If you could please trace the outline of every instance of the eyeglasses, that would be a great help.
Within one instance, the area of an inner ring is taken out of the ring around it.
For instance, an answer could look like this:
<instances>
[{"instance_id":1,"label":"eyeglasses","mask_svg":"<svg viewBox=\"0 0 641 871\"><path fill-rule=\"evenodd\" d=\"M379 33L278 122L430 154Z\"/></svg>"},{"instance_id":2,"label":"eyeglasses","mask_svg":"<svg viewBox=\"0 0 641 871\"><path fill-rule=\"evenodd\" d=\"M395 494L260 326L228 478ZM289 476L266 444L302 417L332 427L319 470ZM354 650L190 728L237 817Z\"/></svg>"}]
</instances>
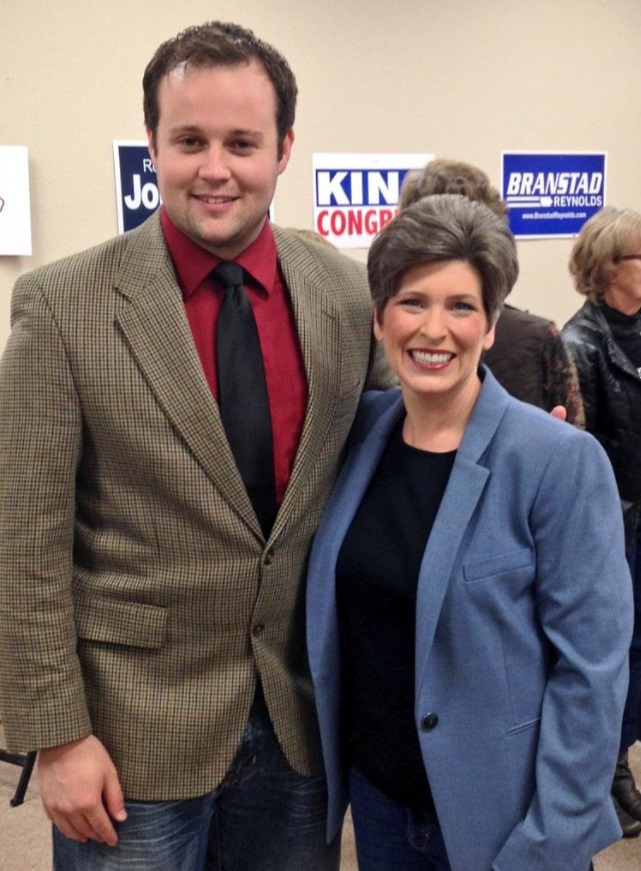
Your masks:
<instances>
[{"instance_id":1,"label":"eyeglasses","mask_svg":"<svg viewBox=\"0 0 641 871\"><path fill-rule=\"evenodd\" d=\"M641 254L629 254L625 255L620 255L614 258L614 262L626 261L633 260L641 260Z\"/></svg>"}]
</instances>

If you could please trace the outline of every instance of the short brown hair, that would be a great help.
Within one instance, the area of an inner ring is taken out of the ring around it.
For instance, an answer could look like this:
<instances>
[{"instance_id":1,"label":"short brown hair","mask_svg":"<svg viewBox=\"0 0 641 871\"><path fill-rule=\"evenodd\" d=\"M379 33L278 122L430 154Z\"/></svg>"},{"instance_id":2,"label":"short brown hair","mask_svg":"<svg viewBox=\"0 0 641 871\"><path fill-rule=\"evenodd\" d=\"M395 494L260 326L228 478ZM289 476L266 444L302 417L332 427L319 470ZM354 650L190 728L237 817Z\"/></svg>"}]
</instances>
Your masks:
<instances>
[{"instance_id":1,"label":"short brown hair","mask_svg":"<svg viewBox=\"0 0 641 871\"><path fill-rule=\"evenodd\" d=\"M436 194L460 194L472 200L483 203L499 217L506 219L508 208L497 190L490 182L489 178L480 168L465 162L436 157L422 169L407 174L402 187L399 203L399 209L403 209L424 197Z\"/></svg>"},{"instance_id":2,"label":"short brown hair","mask_svg":"<svg viewBox=\"0 0 641 871\"><path fill-rule=\"evenodd\" d=\"M387 303L397 292L403 276L408 270L423 264L441 261L464 261L476 270L481 278L483 305L489 319L492 323L500 313L504 300L514 285L518 276L518 263L514 239L505 222L483 204L459 195L446 194L426 197L399 212L394 219L381 230L370 247L368 259L368 274L376 315L380 319Z\"/></svg>"},{"instance_id":3,"label":"short brown hair","mask_svg":"<svg viewBox=\"0 0 641 871\"><path fill-rule=\"evenodd\" d=\"M607 205L594 215L582 227L570 255L569 268L577 291L596 304L602 300L607 289L618 258L624 255L641 253L639 249L641 245L641 214L630 209L620 209Z\"/></svg>"},{"instance_id":4,"label":"short brown hair","mask_svg":"<svg viewBox=\"0 0 641 871\"><path fill-rule=\"evenodd\" d=\"M246 65L255 60L263 67L275 90L277 106L276 120L280 150L287 132L293 127L295 115L297 88L295 77L286 59L272 46L256 38L252 31L231 23L215 21L188 28L161 44L146 68L143 77L143 104L145 125L150 129L154 140L160 116L158 93L162 78L180 66L199 68Z\"/></svg>"}]
</instances>

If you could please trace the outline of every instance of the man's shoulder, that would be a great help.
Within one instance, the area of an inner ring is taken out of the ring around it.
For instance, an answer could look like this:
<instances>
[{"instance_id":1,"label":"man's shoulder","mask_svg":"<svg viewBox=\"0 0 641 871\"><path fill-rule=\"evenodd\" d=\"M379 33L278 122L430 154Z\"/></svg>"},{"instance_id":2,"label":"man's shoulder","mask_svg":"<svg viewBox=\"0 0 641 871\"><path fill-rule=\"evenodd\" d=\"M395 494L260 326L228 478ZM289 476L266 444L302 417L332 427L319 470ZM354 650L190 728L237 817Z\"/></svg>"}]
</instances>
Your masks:
<instances>
[{"instance_id":1,"label":"man's shoulder","mask_svg":"<svg viewBox=\"0 0 641 871\"><path fill-rule=\"evenodd\" d=\"M330 243L320 239L316 239L295 229L273 226L280 262L290 268L299 270L319 279L330 274L335 280L356 284L360 287L367 287L367 274L365 264L358 261L341 252Z\"/></svg>"},{"instance_id":2,"label":"man's shoulder","mask_svg":"<svg viewBox=\"0 0 641 871\"><path fill-rule=\"evenodd\" d=\"M42 287L54 287L76 281L87 281L91 276L106 275L115 275L126 251L139 250L141 257L148 257L156 245L164 246L162 234L158 223L150 219L137 228L79 252L58 259L28 272L18 280L34 281Z\"/></svg>"}]
</instances>

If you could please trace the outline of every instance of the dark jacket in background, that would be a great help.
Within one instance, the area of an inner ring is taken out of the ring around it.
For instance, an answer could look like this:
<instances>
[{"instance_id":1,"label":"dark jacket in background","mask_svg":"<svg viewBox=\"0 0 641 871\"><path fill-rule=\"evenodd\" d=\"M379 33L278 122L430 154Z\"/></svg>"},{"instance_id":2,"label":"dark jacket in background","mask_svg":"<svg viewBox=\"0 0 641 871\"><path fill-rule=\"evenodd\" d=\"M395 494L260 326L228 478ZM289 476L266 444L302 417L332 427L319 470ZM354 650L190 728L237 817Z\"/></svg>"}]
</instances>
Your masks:
<instances>
[{"instance_id":1,"label":"dark jacket in background","mask_svg":"<svg viewBox=\"0 0 641 871\"><path fill-rule=\"evenodd\" d=\"M564 345L557 329L552 321L506 305L497 323L494 346L484 355L483 361L490 369L501 385L514 397L549 411L556 405L563 405L567 411L567 421L584 429L585 419L577 372L571 355Z\"/></svg>"},{"instance_id":2,"label":"dark jacket in background","mask_svg":"<svg viewBox=\"0 0 641 871\"><path fill-rule=\"evenodd\" d=\"M611 329L599 305L586 301L582 308L572 317L562 330L562 337L573 356L577 367L585 409L586 427L602 444L613 466L624 513L627 548L629 552L635 540L641 509L641 378L635 367L613 338Z\"/></svg>"}]
</instances>

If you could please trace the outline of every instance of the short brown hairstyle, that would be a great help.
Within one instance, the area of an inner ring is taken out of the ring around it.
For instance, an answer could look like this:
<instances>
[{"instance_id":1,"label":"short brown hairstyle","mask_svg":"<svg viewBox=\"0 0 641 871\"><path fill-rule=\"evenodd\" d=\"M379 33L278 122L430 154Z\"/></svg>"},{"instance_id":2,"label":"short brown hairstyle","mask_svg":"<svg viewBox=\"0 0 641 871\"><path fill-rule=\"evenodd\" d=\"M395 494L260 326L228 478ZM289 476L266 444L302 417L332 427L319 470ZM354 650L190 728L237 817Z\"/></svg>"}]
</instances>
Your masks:
<instances>
[{"instance_id":1,"label":"short brown hairstyle","mask_svg":"<svg viewBox=\"0 0 641 871\"><path fill-rule=\"evenodd\" d=\"M459 194L469 199L483 203L499 217L506 219L508 208L497 190L490 182L489 178L480 168L465 162L436 157L422 169L407 174L402 187L399 203L399 209L403 209L424 197L436 194Z\"/></svg>"},{"instance_id":2,"label":"short brown hairstyle","mask_svg":"<svg viewBox=\"0 0 641 871\"><path fill-rule=\"evenodd\" d=\"M196 68L245 65L255 60L263 67L275 90L277 106L276 124L280 151L286 134L293 127L295 115L297 88L295 77L286 59L272 46L256 38L252 31L231 23L215 21L188 28L161 44L146 68L143 77L143 104L145 125L151 130L153 141L156 134L160 113L158 94L160 84L164 76L181 66Z\"/></svg>"},{"instance_id":3,"label":"short brown hairstyle","mask_svg":"<svg viewBox=\"0 0 641 871\"><path fill-rule=\"evenodd\" d=\"M571 253L569 267L577 291L596 304L602 300L607 289L618 258L627 254L641 254L641 214L630 209L620 209L607 205L594 215L582 226Z\"/></svg>"},{"instance_id":4,"label":"short brown hairstyle","mask_svg":"<svg viewBox=\"0 0 641 871\"><path fill-rule=\"evenodd\" d=\"M442 261L464 261L476 270L481 278L483 305L490 322L494 322L500 313L504 300L514 285L518 276L518 263L514 239L505 222L486 206L459 195L445 194L426 197L401 211L379 233L370 247L368 259L368 274L376 315L379 320L388 301L397 293L401 281L406 271L423 264Z\"/></svg>"}]
</instances>

